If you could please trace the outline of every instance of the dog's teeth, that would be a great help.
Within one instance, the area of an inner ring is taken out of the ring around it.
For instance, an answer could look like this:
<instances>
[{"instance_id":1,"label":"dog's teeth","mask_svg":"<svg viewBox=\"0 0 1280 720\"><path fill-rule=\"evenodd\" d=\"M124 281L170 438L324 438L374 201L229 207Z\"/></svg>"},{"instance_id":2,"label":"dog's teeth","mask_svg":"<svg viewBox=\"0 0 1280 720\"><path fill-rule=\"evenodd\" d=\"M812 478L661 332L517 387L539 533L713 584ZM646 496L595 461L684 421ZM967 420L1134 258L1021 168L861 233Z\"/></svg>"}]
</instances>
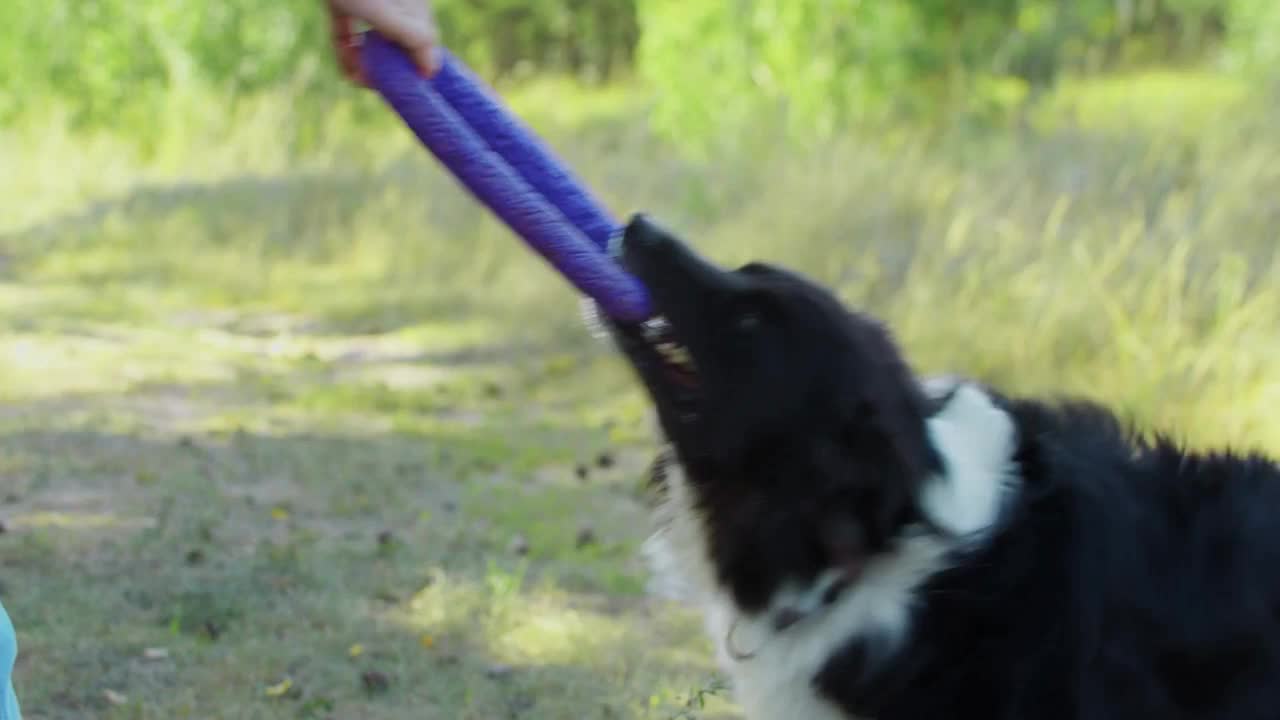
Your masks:
<instances>
[{"instance_id":1,"label":"dog's teeth","mask_svg":"<svg viewBox=\"0 0 1280 720\"><path fill-rule=\"evenodd\" d=\"M669 323L664 317L659 316L645 322L642 326L642 331L647 339L651 341L655 340L663 336L669 330Z\"/></svg>"},{"instance_id":2,"label":"dog's teeth","mask_svg":"<svg viewBox=\"0 0 1280 720\"><path fill-rule=\"evenodd\" d=\"M693 370L693 365L692 358L688 350L684 347L674 342L668 342L659 343L655 346L655 350L661 355L664 361L676 367L686 370Z\"/></svg>"},{"instance_id":3,"label":"dog's teeth","mask_svg":"<svg viewBox=\"0 0 1280 720\"><path fill-rule=\"evenodd\" d=\"M668 357L670 361L685 369L692 369L693 364L691 356L686 348L676 346Z\"/></svg>"}]
</instances>

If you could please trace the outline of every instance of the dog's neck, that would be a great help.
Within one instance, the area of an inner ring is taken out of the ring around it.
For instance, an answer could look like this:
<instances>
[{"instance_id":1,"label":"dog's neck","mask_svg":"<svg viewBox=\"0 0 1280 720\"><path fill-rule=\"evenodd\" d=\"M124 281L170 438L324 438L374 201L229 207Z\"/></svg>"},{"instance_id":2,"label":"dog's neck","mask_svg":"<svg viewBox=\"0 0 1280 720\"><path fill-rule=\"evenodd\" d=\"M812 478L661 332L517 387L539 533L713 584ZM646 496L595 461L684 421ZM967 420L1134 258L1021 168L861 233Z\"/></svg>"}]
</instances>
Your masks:
<instances>
[{"instance_id":1,"label":"dog's neck","mask_svg":"<svg viewBox=\"0 0 1280 720\"><path fill-rule=\"evenodd\" d=\"M874 558L851 579L846 570L830 569L808 583L782 586L762 612L746 613L718 581L708 551L706 528L689 482L677 464L667 464L666 499L659 511L660 529L646 549L660 579L676 583L665 587L704 609L710 634L717 643L722 665L733 675L743 707L759 708L751 717L793 717L784 702L816 703L814 717L825 717L821 698L795 698L793 687L805 687L840 645L858 637L885 654L907 638L915 592L933 575L947 567L949 554L981 542L996 525L1018 481L1013 458L1017 441L1013 420L981 389L966 383L937 381L925 385L927 392L939 399L936 411L926 422L929 437L942 460L942 472L926 482L917 500L922 521L905 528L893 549Z\"/></svg>"},{"instance_id":2,"label":"dog's neck","mask_svg":"<svg viewBox=\"0 0 1280 720\"><path fill-rule=\"evenodd\" d=\"M943 471L926 482L918 499L921 522L907 529L900 541L906 543L923 538L933 538L941 545L961 546L978 542L997 522L1018 475L1013 465L1016 435L1012 419L981 390L967 383L936 381L927 389L942 401L937 412L927 420L928 436L943 462ZM790 587L778 592L766 613L773 631L779 634L829 611L863 579L864 569L832 568L805 588ZM753 653L734 647L732 633L724 640L731 653L746 658Z\"/></svg>"}]
</instances>

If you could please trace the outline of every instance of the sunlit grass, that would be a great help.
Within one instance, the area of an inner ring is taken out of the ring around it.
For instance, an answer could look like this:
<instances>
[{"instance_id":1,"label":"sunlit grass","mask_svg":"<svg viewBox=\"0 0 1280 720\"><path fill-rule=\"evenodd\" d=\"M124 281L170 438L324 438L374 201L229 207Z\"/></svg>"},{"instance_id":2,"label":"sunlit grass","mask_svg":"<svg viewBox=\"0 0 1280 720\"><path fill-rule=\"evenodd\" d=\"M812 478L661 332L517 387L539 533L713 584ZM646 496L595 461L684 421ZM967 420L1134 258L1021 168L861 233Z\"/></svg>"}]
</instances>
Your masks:
<instances>
[{"instance_id":1,"label":"sunlit grass","mask_svg":"<svg viewBox=\"0 0 1280 720\"><path fill-rule=\"evenodd\" d=\"M1203 71L1150 70L1099 78L1067 79L1041 111L1041 119L1047 123L1056 124L1065 121L1096 129L1152 131L1191 139L1214 130L1214 125L1230 118L1231 114L1246 108L1256 99L1257 87L1247 79L1238 76Z\"/></svg>"},{"instance_id":2,"label":"sunlit grass","mask_svg":"<svg viewBox=\"0 0 1280 720\"><path fill-rule=\"evenodd\" d=\"M647 687L625 700L602 693L586 677L562 672L559 686L543 688L538 702L549 717L577 717L605 707L637 717L671 717L697 688L672 671L711 673L710 654L703 643L688 643L689 636L699 633L697 621L684 614L657 615L639 624L625 616L627 611L605 599L565 593L552 585L528 581L521 566L508 571L491 567L479 581L453 577L441 571L432 575L429 585L416 594L396 621L410 627L424 645L443 652L463 646L494 663L485 671L491 674L517 668L534 673L555 673L557 668L575 668L629 687L644 681ZM471 701L484 691L484 681L478 676L464 681L475 690L464 694ZM709 707L723 711L726 705L712 702ZM460 705L460 713L471 709Z\"/></svg>"}]
</instances>

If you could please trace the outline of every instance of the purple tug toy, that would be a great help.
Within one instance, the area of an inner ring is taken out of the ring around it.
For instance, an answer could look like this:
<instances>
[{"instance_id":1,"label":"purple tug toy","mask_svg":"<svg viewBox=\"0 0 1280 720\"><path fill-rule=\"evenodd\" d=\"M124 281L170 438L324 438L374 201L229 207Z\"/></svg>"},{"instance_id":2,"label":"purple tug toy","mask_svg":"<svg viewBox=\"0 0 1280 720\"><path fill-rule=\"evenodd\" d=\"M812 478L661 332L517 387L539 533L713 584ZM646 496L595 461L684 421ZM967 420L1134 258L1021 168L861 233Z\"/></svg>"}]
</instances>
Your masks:
<instances>
[{"instance_id":1,"label":"purple tug toy","mask_svg":"<svg viewBox=\"0 0 1280 720\"><path fill-rule=\"evenodd\" d=\"M647 290L608 255L610 242L620 231L619 225L555 156L461 61L444 51L439 71L431 79L423 78L405 52L373 30L366 34L362 52L369 81L424 145L478 199L584 294L595 300L609 317L622 322L642 322L652 315Z\"/></svg>"}]
</instances>

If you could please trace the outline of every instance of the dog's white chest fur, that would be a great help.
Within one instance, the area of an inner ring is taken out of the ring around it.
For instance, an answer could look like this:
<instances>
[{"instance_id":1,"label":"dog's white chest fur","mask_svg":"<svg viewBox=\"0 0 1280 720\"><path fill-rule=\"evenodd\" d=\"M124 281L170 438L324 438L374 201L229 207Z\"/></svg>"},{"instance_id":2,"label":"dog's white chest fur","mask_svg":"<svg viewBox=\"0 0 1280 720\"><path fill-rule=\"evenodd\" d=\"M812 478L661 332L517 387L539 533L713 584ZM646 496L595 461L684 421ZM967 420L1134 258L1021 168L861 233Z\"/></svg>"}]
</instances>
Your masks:
<instances>
[{"instance_id":1,"label":"dog's white chest fur","mask_svg":"<svg viewBox=\"0 0 1280 720\"><path fill-rule=\"evenodd\" d=\"M698 607L703 611L708 633L716 645L719 664L730 677L736 698L750 720L852 720L818 692L813 681L826 662L847 643L857 638L887 652L906 639L915 591L930 575L943 568L950 550L976 537L993 522L1013 478L1009 468L1013 439L1013 424L979 389L964 385L954 392L946 408L930 421L930 434L948 470L921 499L922 508L934 523L957 534L949 539L922 532L906 537L896 552L869 564L857 584L843 592L834 603L823 608L820 601L835 577L822 576L810 586L786 588L772 599L771 608L799 608L806 617L783 630L774 630L772 611L756 617L742 613L716 579L709 557L704 527L688 481L675 463L670 463L666 478L666 499L657 511L659 529L643 548L655 575L655 590Z\"/></svg>"},{"instance_id":2,"label":"dog's white chest fur","mask_svg":"<svg viewBox=\"0 0 1280 720\"><path fill-rule=\"evenodd\" d=\"M902 552L891 561L870 565L858 586L847 591L837 603L811 615L782 631L773 630L770 614L755 617L742 614L725 591L718 588L706 552L698 517L678 510L691 500L682 472L668 474L667 526L651 537L644 550L657 574L657 591L701 608L708 633L715 643L719 664L731 678L735 698L751 720L850 720L816 691L812 681L828 659L849 639L874 634L887 650L906 630L912 590L940 566L948 546L925 535L908 540ZM790 588L775 599L775 604L815 610L829 583L825 577L808 589ZM749 659L735 659L734 654L749 653Z\"/></svg>"}]
</instances>

